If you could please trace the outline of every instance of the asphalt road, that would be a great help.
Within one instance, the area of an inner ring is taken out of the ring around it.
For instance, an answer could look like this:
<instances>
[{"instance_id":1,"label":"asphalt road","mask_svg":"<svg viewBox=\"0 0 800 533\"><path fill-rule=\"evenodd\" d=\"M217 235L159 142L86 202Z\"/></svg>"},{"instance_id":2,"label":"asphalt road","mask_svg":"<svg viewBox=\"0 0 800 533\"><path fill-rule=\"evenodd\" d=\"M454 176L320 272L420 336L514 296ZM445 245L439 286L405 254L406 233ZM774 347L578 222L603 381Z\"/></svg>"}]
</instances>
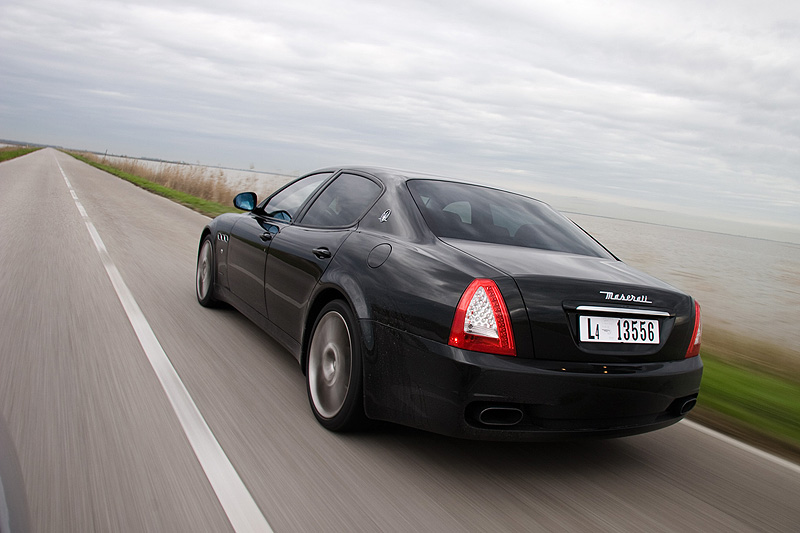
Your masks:
<instances>
[{"instance_id":1,"label":"asphalt road","mask_svg":"<svg viewBox=\"0 0 800 533\"><path fill-rule=\"evenodd\" d=\"M231 531L232 525L138 339L61 171L59 163L133 297L211 431L270 526L276 531L795 531L800 519L800 471L683 424L645 435L616 440L555 444L485 443L455 440L390 425L353 435L329 434L317 424L309 410L302 374L293 357L234 310L207 310L196 304L193 287L197 240L206 218L90 167L50 148L0 165L0 407L18 451L34 531Z\"/></svg>"}]
</instances>

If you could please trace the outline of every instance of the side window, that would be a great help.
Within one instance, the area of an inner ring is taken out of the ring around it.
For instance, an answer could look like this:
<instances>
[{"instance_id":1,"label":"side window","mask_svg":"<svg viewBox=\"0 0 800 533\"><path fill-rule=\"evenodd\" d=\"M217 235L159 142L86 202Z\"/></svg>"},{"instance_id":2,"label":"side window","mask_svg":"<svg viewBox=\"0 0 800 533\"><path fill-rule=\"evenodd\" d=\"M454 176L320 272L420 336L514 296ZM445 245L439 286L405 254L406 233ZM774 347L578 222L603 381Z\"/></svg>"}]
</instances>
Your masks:
<instances>
[{"instance_id":1,"label":"side window","mask_svg":"<svg viewBox=\"0 0 800 533\"><path fill-rule=\"evenodd\" d=\"M299 209L310 196L316 191L319 186L333 174L332 172L326 172L312 175L301 179L289 185L272 196L263 208L267 216L289 222L293 220Z\"/></svg>"},{"instance_id":2,"label":"side window","mask_svg":"<svg viewBox=\"0 0 800 533\"><path fill-rule=\"evenodd\" d=\"M329 227L346 227L355 223L370 208L381 192L381 187L371 180L361 176L344 173L334 180L313 203L301 221L304 226Z\"/></svg>"}]
</instances>

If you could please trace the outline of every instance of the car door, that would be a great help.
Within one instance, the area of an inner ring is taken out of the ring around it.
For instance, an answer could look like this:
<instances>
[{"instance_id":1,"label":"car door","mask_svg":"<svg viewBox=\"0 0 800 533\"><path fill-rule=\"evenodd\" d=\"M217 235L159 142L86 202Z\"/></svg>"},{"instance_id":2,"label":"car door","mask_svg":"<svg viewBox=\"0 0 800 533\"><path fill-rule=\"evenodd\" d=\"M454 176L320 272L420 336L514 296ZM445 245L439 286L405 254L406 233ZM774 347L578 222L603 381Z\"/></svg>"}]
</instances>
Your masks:
<instances>
[{"instance_id":1,"label":"car door","mask_svg":"<svg viewBox=\"0 0 800 533\"><path fill-rule=\"evenodd\" d=\"M335 178L319 195L305 212L298 223L284 228L275 236L269 249L266 267L265 285L268 315L271 321L294 339L300 341L309 300L316 285L342 244L354 229L358 221L374 203L383 191L382 186L372 178L349 172L344 172Z\"/></svg>"},{"instance_id":2,"label":"car door","mask_svg":"<svg viewBox=\"0 0 800 533\"><path fill-rule=\"evenodd\" d=\"M260 314L267 316L264 285L264 277L267 254L273 239L283 228L288 226L307 201L327 179L332 176L334 172L323 172L304 177L290 184L273 195L265 202L238 220L232 229L228 246L228 277L229 288L234 295Z\"/></svg>"}]
</instances>

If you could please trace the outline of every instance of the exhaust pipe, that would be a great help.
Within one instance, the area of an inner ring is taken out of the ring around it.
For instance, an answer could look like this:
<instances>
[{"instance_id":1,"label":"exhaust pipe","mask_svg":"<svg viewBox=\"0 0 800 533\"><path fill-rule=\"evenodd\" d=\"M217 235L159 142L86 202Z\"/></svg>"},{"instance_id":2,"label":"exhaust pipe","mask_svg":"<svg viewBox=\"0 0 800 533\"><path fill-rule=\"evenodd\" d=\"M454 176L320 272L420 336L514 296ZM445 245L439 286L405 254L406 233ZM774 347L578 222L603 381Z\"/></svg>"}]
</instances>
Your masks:
<instances>
[{"instance_id":1,"label":"exhaust pipe","mask_svg":"<svg viewBox=\"0 0 800 533\"><path fill-rule=\"evenodd\" d=\"M485 425L494 426L513 426L521 422L523 418L523 413L521 409L509 407L489 407L480 411L478 418L479 422Z\"/></svg>"},{"instance_id":2,"label":"exhaust pipe","mask_svg":"<svg viewBox=\"0 0 800 533\"><path fill-rule=\"evenodd\" d=\"M693 398L686 401L681 405L679 409L679 413L680 415L684 415L689 412L692 408L694 408L697 402L696 398Z\"/></svg>"}]
</instances>

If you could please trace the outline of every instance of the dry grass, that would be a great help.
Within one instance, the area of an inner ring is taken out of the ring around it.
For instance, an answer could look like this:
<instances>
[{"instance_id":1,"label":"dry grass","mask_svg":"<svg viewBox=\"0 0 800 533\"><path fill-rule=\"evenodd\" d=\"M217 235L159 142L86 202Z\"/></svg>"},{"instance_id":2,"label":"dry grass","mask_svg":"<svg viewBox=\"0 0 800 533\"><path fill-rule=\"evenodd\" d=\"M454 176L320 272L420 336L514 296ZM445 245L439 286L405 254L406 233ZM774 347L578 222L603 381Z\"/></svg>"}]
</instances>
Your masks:
<instances>
[{"instance_id":1,"label":"dry grass","mask_svg":"<svg viewBox=\"0 0 800 533\"><path fill-rule=\"evenodd\" d=\"M84 157L101 164L105 164L163 186L175 190L206 200L228 206L233 206L232 201L235 195L243 191L252 191L257 193L260 199L270 194L290 178L264 176L263 180L255 177L235 180L229 179L221 169L185 164L156 162L120 157L107 157L83 152Z\"/></svg>"}]
</instances>

